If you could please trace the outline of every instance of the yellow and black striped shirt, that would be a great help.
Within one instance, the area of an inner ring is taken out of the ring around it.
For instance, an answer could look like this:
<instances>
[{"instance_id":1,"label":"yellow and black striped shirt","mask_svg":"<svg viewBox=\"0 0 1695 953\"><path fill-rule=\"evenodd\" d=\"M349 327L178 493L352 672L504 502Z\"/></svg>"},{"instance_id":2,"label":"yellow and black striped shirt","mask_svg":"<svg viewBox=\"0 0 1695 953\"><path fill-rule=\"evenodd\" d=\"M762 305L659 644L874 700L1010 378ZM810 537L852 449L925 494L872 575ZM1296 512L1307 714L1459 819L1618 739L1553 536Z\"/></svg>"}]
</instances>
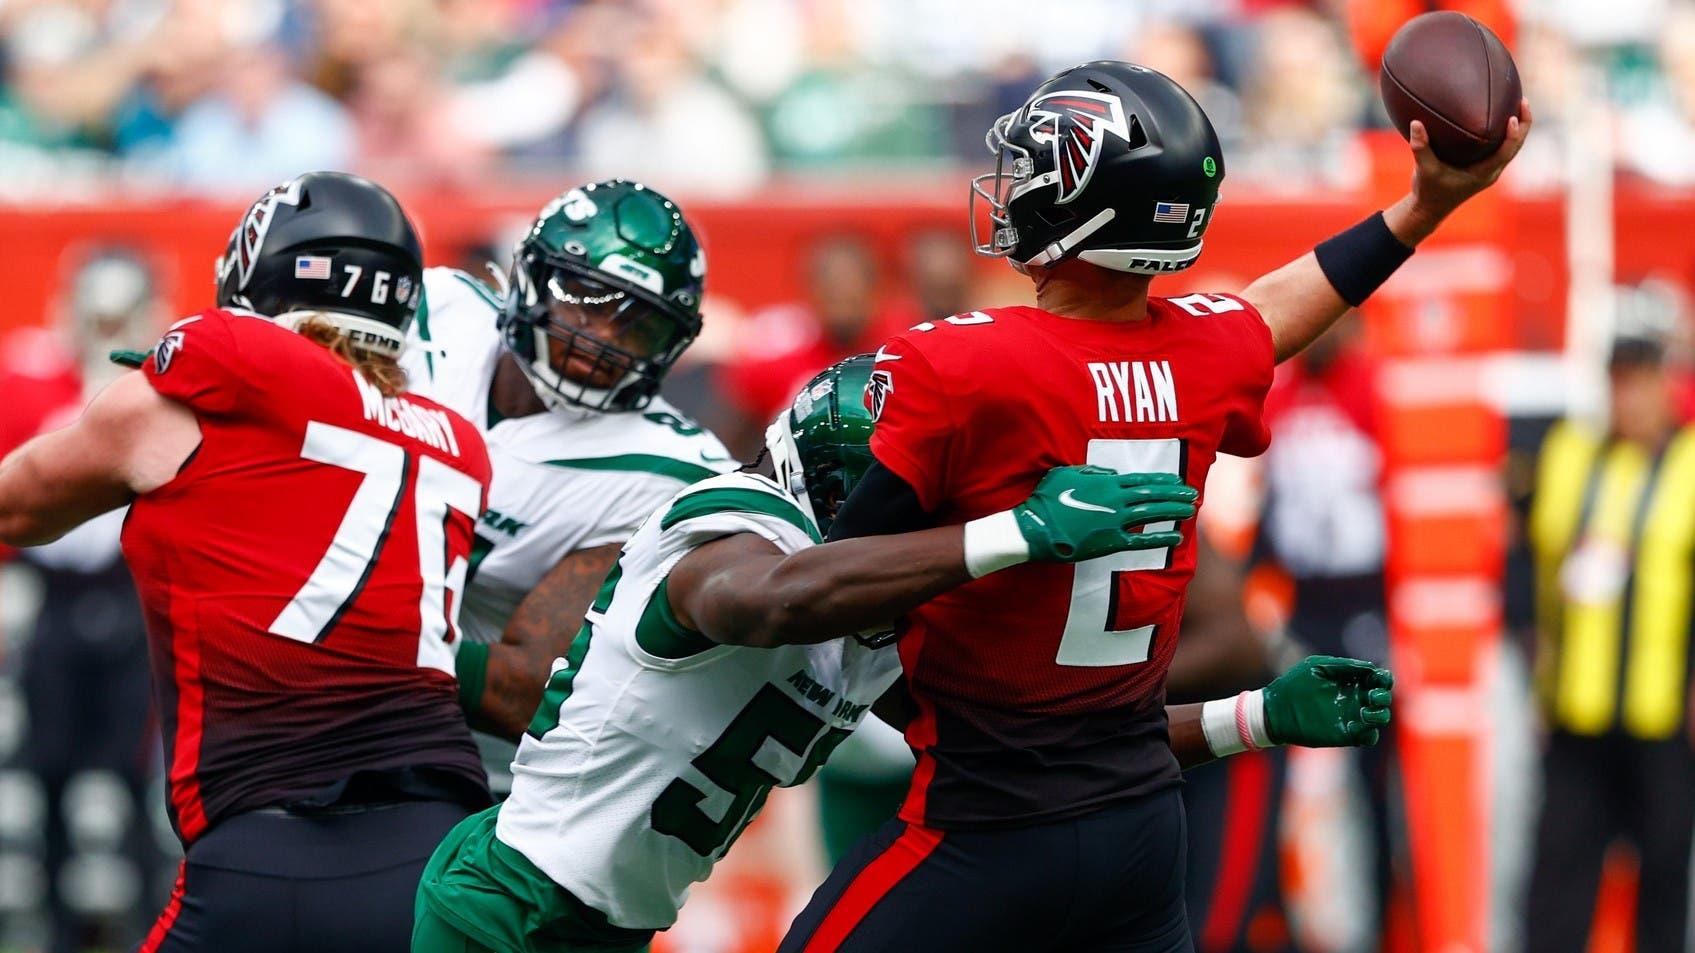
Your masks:
<instances>
[{"instance_id":1,"label":"yellow and black striped shirt","mask_svg":"<svg viewBox=\"0 0 1695 953\"><path fill-rule=\"evenodd\" d=\"M1537 687L1550 726L1577 734L1598 735L1616 729L1643 739L1666 739L1681 732L1690 682L1691 595L1695 588L1695 425L1681 429L1659 453L1625 441L1612 441L1574 422L1561 422L1551 429L1540 452L1528 531L1536 568L1536 603L1539 633Z\"/></svg>"}]
</instances>

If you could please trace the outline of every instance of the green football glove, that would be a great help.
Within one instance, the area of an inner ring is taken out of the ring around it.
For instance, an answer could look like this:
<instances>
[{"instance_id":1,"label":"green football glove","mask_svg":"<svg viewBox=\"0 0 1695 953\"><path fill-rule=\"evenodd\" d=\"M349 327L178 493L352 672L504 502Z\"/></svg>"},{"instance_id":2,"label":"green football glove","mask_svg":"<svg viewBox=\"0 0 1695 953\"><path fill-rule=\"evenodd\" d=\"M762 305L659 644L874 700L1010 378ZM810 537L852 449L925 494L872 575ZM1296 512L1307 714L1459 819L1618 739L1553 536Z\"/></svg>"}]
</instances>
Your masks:
<instances>
[{"instance_id":1,"label":"green football glove","mask_svg":"<svg viewBox=\"0 0 1695 953\"><path fill-rule=\"evenodd\" d=\"M1122 474L1097 466L1058 467L1044 476L1031 496L1012 510L1034 562L1078 562L1123 551L1179 546L1183 535L1175 531L1152 533L1136 532L1137 528L1148 523L1186 520L1195 516L1198 491L1182 483L1177 474Z\"/></svg>"},{"instance_id":2,"label":"green football glove","mask_svg":"<svg viewBox=\"0 0 1695 953\"><path fill-rule=\"evenodd\" d=\"M1137 528L1153 522L1190 520L1195 514L1198 490L1183 484L1175 473L1123 474L1097 466L1070 466L1051 469L1024 502L1008 510L969 522L965 527L966 566L974 577L1028 561L1074 563L1120 552L1178 546L1183 535L1175 530L1155 533L1136 532Z\"/></svg>"},{"instance_id":3,"label":"green football glove","mask_svg":"<svg viewBox=\"0 0 1695 953\"><path fill-rule=\"evenodd\" d=\"M1273 743L1317 747L1374 746L1379 741L1381 730L1391 722L1393 676L1390 671L1356 659L1310 655L1263 689L1264 730Z\"/></svg>"}]
</instances>

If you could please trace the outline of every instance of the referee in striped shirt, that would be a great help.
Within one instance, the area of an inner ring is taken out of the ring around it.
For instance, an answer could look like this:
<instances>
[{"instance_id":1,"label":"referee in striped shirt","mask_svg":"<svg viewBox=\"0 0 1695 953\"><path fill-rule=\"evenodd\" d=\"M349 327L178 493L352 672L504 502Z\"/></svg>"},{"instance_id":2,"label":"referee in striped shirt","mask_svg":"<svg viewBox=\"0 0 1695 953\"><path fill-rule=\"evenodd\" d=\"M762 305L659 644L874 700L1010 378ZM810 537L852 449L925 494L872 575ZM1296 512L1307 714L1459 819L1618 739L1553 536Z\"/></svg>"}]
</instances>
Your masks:
<instances>
[{"instance_id":1,"label":"referee in striped shirt","mask_svg":"<svg viewBox=\"0 0 1695 953\"><path fill-rule=\"evenodd\" d=\"M1527 949L1543 953L1586 950L1603 854L1620 837L1634 845L1642 864L1635 947L1643 953L1685 950L1690 886L1691 835L1695 825L1695 762L1690 715L1692 594L1695 590L1695 427L1680 422L1663 336L1643 331L1615 338L1609 362L1610 426L1604 433L1569 419L1551 428L1539 454L1528 532L1535 564L1538 637L1536 684L1545 727L1544 792L1527 914Z\"/></svg>"}]
</instances>

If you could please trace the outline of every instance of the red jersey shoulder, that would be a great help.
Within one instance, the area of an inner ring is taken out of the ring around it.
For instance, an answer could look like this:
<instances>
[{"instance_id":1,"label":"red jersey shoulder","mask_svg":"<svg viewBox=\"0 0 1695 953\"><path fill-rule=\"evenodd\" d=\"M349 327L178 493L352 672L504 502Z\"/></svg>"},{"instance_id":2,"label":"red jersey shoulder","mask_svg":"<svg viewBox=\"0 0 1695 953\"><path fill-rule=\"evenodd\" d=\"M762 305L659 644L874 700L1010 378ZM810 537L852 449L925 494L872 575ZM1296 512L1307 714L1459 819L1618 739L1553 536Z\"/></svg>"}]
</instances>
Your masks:
<instances>
[{"instance_id":1,"label":"red jersey shoulder","mask_svg":"<svg viewBox=\"0 0 1695 953\"><path fill-rule=\"evenodd\" d=\"M1222 347L1227 355L1238 356L1264 370L1268 386L1271 373L1275 366L1274 346L1269 326L1257 308L1250 302L1236 295L1221 293L1195 293L1171 298L1150 298L1150 313L1180 323L1186 335L1196 335L1213 347Z\"/></svg>"},{"instance_id":2,"label":"red jersey shoulder","mask_svg":"<svg viewBox=\"0 0 1695 953\"><path fill-rule=\"evenodd\" d=\"M167 331L141 369L156 390L204 414L278 422L291 426L311 415L339 425L361 423L369 430L392 432L438 451L486 486L493 472L481 434L461 415L423 396L408 394L387 397L328 349L261 316L212 309L179 321Z\"/></svg>"},{"instance_id":3,"label":"red jersey shoulder","mask_svg":"<svg viewBox=\"0 0 1695 953\"><path fill-rule=\"evenodd\" d=\"M141 371L155 389L163 395L187 404L196 411L215 414L228 413L236 407L244 385L240 370L243 360L234 322L244 320L218 308L184 318L168 328L141 367Z\"/></svg>"}]
</instances>

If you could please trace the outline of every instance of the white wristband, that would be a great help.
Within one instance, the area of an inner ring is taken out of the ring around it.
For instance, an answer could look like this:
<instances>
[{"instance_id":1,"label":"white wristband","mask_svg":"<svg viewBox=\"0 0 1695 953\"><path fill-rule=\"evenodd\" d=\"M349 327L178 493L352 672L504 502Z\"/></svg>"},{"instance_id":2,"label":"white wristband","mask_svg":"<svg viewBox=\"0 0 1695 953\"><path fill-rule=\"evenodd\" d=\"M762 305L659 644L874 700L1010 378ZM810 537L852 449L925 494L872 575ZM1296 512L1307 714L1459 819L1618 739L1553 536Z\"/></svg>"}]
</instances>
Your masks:
<instances>
[{"instance_id":1,"label":"white wristband","mask_svg":"<svg viewBox=\"0 0 1695 953\"><path fill-rule=\"evenodd\" d=\"M1202 729L1213 756L1222 758L1244 751L1274 746L1265 728L1263 693L1259 690L1242 693L1232 698L1215 700L1204 703L1202 710Z\"/></svg>"},{"instance_id":2,"label":"white wristband","mask_svg":"<svg viewBox=\"0 0 1695 953\"><path fill-rule=\"evenodd\" d=\"M1012 510L1006 510L968 522L964 526L963 546L966 568L973 578L979 578L995 571L1026 562L1030 559L1029 545L1022 533Z\"/></svg>"}]
</instances>

